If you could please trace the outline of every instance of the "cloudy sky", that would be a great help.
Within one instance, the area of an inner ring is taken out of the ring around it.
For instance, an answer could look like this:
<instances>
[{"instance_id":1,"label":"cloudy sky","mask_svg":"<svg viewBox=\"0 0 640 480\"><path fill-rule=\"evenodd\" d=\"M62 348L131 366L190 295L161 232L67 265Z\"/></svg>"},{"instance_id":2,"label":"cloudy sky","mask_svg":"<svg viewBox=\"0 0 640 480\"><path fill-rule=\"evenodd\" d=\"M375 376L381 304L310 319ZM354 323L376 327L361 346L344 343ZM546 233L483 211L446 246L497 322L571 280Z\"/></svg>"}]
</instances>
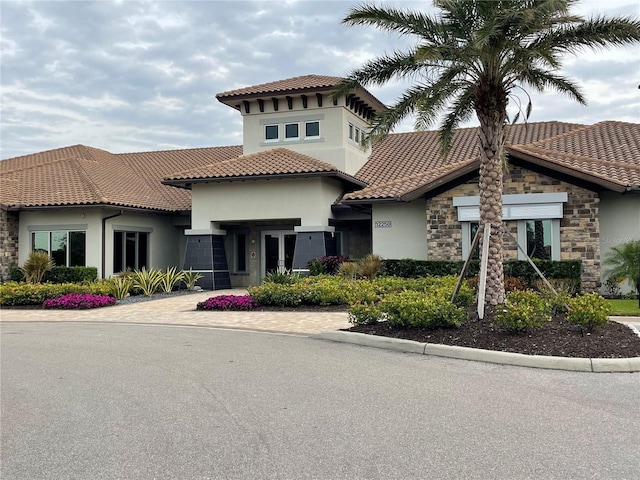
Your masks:
<instances>
[{"instance_id":1,"label":"cloudy sky","mask_svg":"<svg viewBox=\"0 0 640 480\"><path fill-rule=\"evenodd\" d=\"M340 21L355 1L288 0L284 1L19 1L1 0L0 4L1 32L1 159L74 144L84 144L115 152L139 151L242 144L240 113L216 101L214 94L236 88L307 74L345 75L369 58L409 45L412 39L402 39L367 28L342 26ZM640 122L640 47L630 47L597 54L591 53L567 58L563 72L576 81L587 95L589 106L585 108L553 93L535 96L531 121L558 120L587 123L609 120ZM585 0L579 10L579 14L640 15L640 3L636 0ZM398 83L370 90L386 104L394 102L404 86ZM392 2L397 6L412 6L431 11L430 2ZM412 125L406 122L399 130L410 130Z\"/></svg>"}]
</instances>

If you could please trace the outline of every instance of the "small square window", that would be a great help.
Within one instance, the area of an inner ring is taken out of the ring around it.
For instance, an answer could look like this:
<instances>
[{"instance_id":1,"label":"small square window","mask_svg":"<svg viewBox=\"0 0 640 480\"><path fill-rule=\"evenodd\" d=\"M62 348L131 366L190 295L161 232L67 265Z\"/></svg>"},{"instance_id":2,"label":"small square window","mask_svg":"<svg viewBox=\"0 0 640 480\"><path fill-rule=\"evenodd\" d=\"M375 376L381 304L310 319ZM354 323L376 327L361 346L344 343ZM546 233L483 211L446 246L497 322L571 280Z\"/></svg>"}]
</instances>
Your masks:
<instances>
[{"instance_id":1,"label":"small square window","mask_svg":"<svg viewBox=\"0 0 640 480\"><path fill-rule=\"evenodd\" d=\"M296 122L291 124L285 124L285 139L299 139L299 126Z\"/></svg>"},{"instance_id":2,"label":"small square window","mask_svg":"<svg viewBox=\"0 0 640 480\"><path fill-rule=\"evenodd\" d=\"M319 121L314 121L312 122L306 122L305 125L305 138L319 137L320 135Z\"/></svg>"},{"instance_id":3,"label":"small square window","mask_svg":"<svg viewBox=\"0 0 640 480\"><path fill-rule=\"evenodd\" d=\"M277 141L279 137L279 132L278 125L266 125L265 128L265 141Z\"/></svg>"}]
</instances>

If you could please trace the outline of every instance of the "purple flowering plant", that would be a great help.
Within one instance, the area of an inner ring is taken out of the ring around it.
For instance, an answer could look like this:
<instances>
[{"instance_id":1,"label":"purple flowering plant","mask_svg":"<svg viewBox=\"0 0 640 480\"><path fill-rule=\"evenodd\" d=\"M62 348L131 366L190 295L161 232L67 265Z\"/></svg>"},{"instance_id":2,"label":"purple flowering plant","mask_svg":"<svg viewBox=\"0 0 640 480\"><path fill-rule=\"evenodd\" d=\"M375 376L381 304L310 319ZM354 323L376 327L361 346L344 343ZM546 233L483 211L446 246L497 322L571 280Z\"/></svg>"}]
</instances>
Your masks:
<instances>
[{"instance_id":1,"label":"purple flowering plant","mask_svg":"<svg viewBox=\"0 0 640 480\"><path fill-rule=\"evenodd\" d=\"M258 306L258 302L249 295L243 295L239 296L233 295L222 295L213 297L197 304L197 310L207 310L230 311L244 311L251 310Z\"/></svg>"},{"instance_id":2,"label":"purple flowering plant","mask_svg":"<svg viewBox=\"0 0 640 480\"><path fill-rule=\"evenodd\" d=\"M70 293L59 297L45 300L42 305L46 309L84 309L97 308L114 305L116 301L115 297L93 294L82 294Z\"/></svg>"}]
</instances>

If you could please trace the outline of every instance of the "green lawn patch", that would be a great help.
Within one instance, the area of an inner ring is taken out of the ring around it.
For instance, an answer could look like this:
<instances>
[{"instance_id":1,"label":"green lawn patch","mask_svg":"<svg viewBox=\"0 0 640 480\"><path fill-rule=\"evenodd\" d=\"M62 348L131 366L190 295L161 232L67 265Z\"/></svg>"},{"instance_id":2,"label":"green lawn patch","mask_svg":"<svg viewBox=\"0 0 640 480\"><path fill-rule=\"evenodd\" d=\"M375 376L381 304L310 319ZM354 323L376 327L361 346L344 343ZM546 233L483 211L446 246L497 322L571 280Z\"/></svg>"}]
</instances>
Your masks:
<instances>
[{"instance_id":1,"label":"green lawn patch","mask_svg":"<svg viewBox=\"0 0 640 480\"><path fill-rule=\"evenodd\" d=\"M638 306L638 300L636 299L631 300L621 299L609 299L607 301L611 308L611 315L620 316L640 316L640 309Z\"/></svg>"}]
</instances>

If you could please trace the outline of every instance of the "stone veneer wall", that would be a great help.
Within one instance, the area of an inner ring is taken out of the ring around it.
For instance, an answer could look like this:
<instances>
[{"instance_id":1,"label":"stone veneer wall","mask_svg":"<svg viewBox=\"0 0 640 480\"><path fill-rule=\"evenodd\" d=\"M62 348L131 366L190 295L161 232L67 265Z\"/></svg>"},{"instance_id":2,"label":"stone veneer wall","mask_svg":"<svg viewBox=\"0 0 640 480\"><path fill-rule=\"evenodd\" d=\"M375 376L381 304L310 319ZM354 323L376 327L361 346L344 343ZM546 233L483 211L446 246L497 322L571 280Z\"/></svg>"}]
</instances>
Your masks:
<instances>
[{"instance_id":1,"label":"stone veneer wall","mask_svg":"<svg viewBox=\"0 0 640 480\"><path fill-rule=\"evenodd\" d=\"M18 266L18 213L0 209L0 281L5 281L9 279L11 268Z\"/></svg>"},{"instance_id":2,"label":"stone veneer wall","mask_svg":"<svg viewBox=\"0 0 640 480\"><path fill-rule=\"evenodd\" d=\"M567 192L568 200L564 205L563 218L560 223L560 255L562 260L577 259L582 260L582 291L597 291L600 285L599 218L599 198L598 193L510 164L509 171L504 178L504 194L543 193ZM438 259L453 260L462 259L462 237L461 224L457 219L457 210L453 205L453 197L478 196L478 177L468 182L427 200L428 231L427 236L428 258L434 260ZM505 237L505 259L517 259L517 248L515 242ZM507 221L506 225L515 239L517 235L517 221Z\"/></svg>"}]
</instances>

